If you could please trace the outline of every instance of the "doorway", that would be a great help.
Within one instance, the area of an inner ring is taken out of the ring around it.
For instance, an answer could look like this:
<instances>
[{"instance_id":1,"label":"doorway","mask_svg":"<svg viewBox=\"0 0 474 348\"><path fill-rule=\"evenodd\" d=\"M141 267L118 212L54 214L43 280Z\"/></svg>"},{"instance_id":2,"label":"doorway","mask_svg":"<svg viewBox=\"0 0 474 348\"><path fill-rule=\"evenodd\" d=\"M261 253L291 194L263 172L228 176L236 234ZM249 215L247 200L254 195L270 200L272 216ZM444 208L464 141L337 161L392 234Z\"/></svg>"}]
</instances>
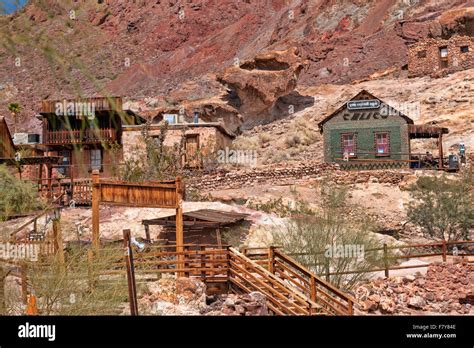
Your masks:
<instances>
[{"instance_id":1,"label":"doorway","mask_svg":"<svg viewBox=\"0 0 474 348\"><path fill-rule=\"evenodd\" d=\"M201 166L199 150L199 134L187 134L186 136L185 149L185 166L192 168L197 168Z\"/></svg>"}]
</instances>

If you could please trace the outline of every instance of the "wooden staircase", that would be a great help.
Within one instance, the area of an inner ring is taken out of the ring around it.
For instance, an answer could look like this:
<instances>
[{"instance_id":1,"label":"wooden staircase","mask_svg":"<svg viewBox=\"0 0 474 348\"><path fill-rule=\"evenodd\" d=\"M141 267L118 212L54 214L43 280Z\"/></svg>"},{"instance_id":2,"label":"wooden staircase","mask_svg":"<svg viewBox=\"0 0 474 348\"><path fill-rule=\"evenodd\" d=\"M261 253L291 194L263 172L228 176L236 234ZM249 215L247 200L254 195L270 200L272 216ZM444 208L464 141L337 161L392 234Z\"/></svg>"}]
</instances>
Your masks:
<instances>
[{"instance_id":1,"label":"wooden staircase","mask_svg":"<svg viewBox=\"0 0 474 348\"><path fill-rule=\"evenodd\" d=\"M243 256L248 260L257 265L265 265L265 267L259 266L277 279L282 283L291 288L300 295L311 301L311 307L307 314L336 315L353 315L353 310L354 298L321 278L292 258L274 247L270 247L266 253L255 254Z\"/></svg>"},{"instance_id":2,"label":"wooden staircase","mask_svg":"<svg viewBox=\"0 0 474 348\"><path fill-rule=\"evenodd\" d=\"M275 248L267 248L268 252L260 255L259 259L253 259L254 255L250 256L230 246L202 245L191 244L183 246L183 251L176 251L176 245L166 245L156 246L144 253L137 253L134 259L134 268L136 273L142 276L148 273L175 273L180 276L199 278L207 285L207 294L243 293L260 292L266 297L269 310L276 315L352 315L354 299L350 296L319 277L287 255ZM123 272L124 262L119 260L110 272Z\"/></svg>"},{"instance_id":3,"label":"wooden staircase","mask_svg":"<svg viewBox=\"0 0 474 348\"><path fill-rule=\"evenodd\" d=\"M259 291L266 296L268 308L275 314L280 315L309 315L324 314L320 305L313 301L294 287L284 281L276 275L270 272L247 257L234 248L229 248L229 273L230 291L236 293Z\"/></svg>"}]
</instances>

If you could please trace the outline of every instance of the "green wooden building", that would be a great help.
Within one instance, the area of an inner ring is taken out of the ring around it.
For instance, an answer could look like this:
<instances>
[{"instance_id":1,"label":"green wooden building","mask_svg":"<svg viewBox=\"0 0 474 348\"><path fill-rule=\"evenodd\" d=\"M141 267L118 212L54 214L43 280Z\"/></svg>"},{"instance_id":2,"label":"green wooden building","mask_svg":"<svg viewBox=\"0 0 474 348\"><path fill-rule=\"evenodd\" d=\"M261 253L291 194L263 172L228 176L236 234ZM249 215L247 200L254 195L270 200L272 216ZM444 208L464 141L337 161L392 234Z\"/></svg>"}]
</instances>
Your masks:
<instances>
[{"instance_id":1,"label":"green wooden building","mask_svg":"<svg viewBox=\"0 0 474 348\"><path fill-rule=\"evenodd\" d=\"M327 163L338 163L344 168L355 168L368 169L402 167L421 167L421 156L411 154L410 140L416 138L438 138L439 144L439 155L436 168L443 169L442 151L442 135L448 132L447 128L442 128L424 125L416 127L412 119L400 112L365 90L363 90L319 123L320 130L323 134L324 144L324 158Z\"/></svg>"}]
</instances>

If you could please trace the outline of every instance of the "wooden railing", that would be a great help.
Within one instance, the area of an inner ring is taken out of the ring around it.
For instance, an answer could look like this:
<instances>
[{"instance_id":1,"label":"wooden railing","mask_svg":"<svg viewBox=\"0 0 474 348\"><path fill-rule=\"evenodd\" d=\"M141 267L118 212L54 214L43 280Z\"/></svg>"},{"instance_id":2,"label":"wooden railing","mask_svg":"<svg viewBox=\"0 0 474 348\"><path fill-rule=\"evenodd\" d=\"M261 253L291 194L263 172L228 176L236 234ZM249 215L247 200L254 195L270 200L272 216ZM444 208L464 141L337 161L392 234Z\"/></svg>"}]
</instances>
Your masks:
<instances>
[{"instance_id":1,"label":"wooden railing","mask_svg":"<svg viewBox=\"0 0 474 348\"><path fill-rule=\"evenodd\" d=\"M248 253L248 257L258 264L264 267L269 271L290 284L320 306L325 313L329 315L352 315L355 299L351 296L324 280L319 276L309 270L293 258L274 247L270 247L264 252L260 252ZM243 251L247 253L248 249Z\"/></svg>"},{"instance_id":2,"label":"wooden railing","mask_svg":"<svg viewBox=\"0 0 474 348\"><path fill-rule=\"evenodd\" d=\"M97 143L109 143L113 142L117 140L117 132L115 129L107 128L105 129L95 129L73 130L46 131L44 135L44 143L47 145L74 144L79 144L86 143L90 144Z\"/></svg>"},{"instance_id":3,"label":"wooden railing","mask_svg":"<svg viewBox=\"0 0 474 348\"><path fill-rule=\"evenodd\" d=\"M365 249L363 253L380 253L381 257L380 261L385 266L361 270L331 271L330 263L326 263L325 272L317 274L317 276L325 276L327 281L330 276L352 274L378 272L384 272L386 277L389 277L390 270L397 270L428 267L429 264L405 265L400 266L395 263L399 261L417 258L430 258L439 256L441 261L446 262L450 253L449 248L460 246L468 246L474 244L474 240L465 240L463 241L452 241L448 242L444 241L420 244L411 244L399 246L389 246L385 243L381 247ZM268 248L257 247L255 248L244 248L244 254L260 265L268 265L269 255ZM419 249L421 252L413 253L411 252L399 255L392 254L392 251L405 249ZM473 256L474 254L468 250L458 250L457 255L461 257ZM309 255L306 253L285 253L288 257ZM315 255L324 255L325 249L314 254ZM282 248L278 247L272 247L275 251ZM426 249L432 249L427 252ZM454 252L451 249L451 254Z\"/></svg>"},{"instance_id":4,"label":"wooden railing","mask_svg":"<svg viewBox=\"0 0 474 348\"><path fill-rule=\"evenodd\" d=\"M321 307L304 294L285 282L276 275L271 273L257 264L234 248L229 248L229 280L231 284L231 289L236 288L241 292L247 292L258 291L266 296L268 308L274 313L278 315L311 315L324 314Z\"/></svg>"},{"instance_id":5,"label":"wooden railing","mask_svg":"<svg viewBox=\"0 0 474 348\"><path fill-rule=\"evenodd\" d=\"M50 202L56 202L60 204L90 205L92 200L92 179L76 179L52 177L54 178L42 178L24 179L24 181L30 182L38 187L39 196Z\"/></svg>"},{"instance_id":6,"label":"wooden railing","mask_svg":"<svg viewBox=\"0 0 474 348\"><path fill-rule=\"evenodd\" d=\"M228 246L204 245L185 244L182 252L176 252L176 245L168 245L154 246L143 252L133 252L134 273L141 277L148 275L155 275L159 273L181 273L189 277L199 278L205 283L212 286L218 283L226 286L226 292L247 293L258 291L266 296L268 308L276 315L324 315L345 314L347 313L326 310L320 305L312 300L304 293L281 278L276 274L271 273L235 249ZM100 275L123 274L127 264L123 259L110 263L110 269ZM183 256L180 261L179 255Z\"/></svg>"},{"instance_id":7,"label":"wooden railing","mask_svg":"<svg viewBox=\"0 0 474 348\"><path fill-rule=\"evenodd\" d=\"M226 247L220 248L215 245L203 244L184 244L182 252L176 252L176 245L168 245L148 246L144 252L134 252L134 261L135 273L144 275L148 274L167 273L183 273L185 276L202 278L203 282L212 282L227 281L227 276L228 252ZM111 269L107 274L121 273L125 266L124 260L118 260L114 263L111 263ZM183 255L183 261L178 260L179 255Z\"/></svg>"}]
</instances>

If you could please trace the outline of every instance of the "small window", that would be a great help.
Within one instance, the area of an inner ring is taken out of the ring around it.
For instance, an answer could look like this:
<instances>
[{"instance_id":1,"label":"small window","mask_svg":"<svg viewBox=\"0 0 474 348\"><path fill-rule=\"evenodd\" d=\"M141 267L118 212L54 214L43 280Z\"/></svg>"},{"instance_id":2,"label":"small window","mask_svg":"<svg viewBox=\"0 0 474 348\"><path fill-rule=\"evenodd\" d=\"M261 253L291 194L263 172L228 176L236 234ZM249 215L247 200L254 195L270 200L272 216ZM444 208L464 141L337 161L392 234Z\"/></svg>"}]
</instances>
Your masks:
<instances>
[{"instance_id":1,"label":"small window","mask_svg":"<svg viewBox=\"0 0 474 348\"><path fill-rule=\"evenodd\" d=\"M443 59L447 59L448 57L448 50L447 46L444 46L439 48L440 53L440 57Z\"/></svg>"},{"instance_id":2,"label":"small window","mask_svg":"<svg viewBox=\"0 0 474 348\"><path fill-rule=\"evenodd\" d=\"M389 134L385 132L381 133L375 133L376 156L388 156L389 154Z\"/></svg>"},{"instance_id":3,"label":"small window","mask_svg":"<svg viewBox=\"0 0 474 348\"><path fill-rule=\"evenodd\" d=\"M468 53L469 51L469 46L461 46L460 48L460 52L463 53Z\"/></svg>"},{"instance_id":4,"label":"small window","mask_svg":"<svg viewBox=\"0 0 474 348\"><path fill-rule=\"evenodd\" d=\"M354 133L351 133L347 134L342 134L341 136L342 146L342 150L343 154L347 154L351 157L357 156L356 155L356 137Z\"/></svg>"},{"instance_id":5,"label":"small window","mask_svg":"<svg viewBox=\"0 0 474 348\"><path fill-rule=\"evenodd\" d=\"M418 58L425 58L427 54L426 51L427 50L421 50L423 51L418 51L417 54Z\"/></svg>"},{"instance_id":6,"label":"small window","mask_svg":"<svg viewBox=\"0 0 474 348\"><path fill-rule=\"evenodd\" d=\"M102 168L102 156L101 149L94 149L90 150L90 158L91 170L101 170Z\"/></svg>"},{"instance_id":7,"label":"small window","mask_svg":"<svg viewBox=\"0 0 474 348\"><path fill-rule=\"evenodd\" d=\"M169 123L167 124L174 124L178 123L178 115L176 114L164 114L163 119Z\"/></svg>"}]
</instances>

